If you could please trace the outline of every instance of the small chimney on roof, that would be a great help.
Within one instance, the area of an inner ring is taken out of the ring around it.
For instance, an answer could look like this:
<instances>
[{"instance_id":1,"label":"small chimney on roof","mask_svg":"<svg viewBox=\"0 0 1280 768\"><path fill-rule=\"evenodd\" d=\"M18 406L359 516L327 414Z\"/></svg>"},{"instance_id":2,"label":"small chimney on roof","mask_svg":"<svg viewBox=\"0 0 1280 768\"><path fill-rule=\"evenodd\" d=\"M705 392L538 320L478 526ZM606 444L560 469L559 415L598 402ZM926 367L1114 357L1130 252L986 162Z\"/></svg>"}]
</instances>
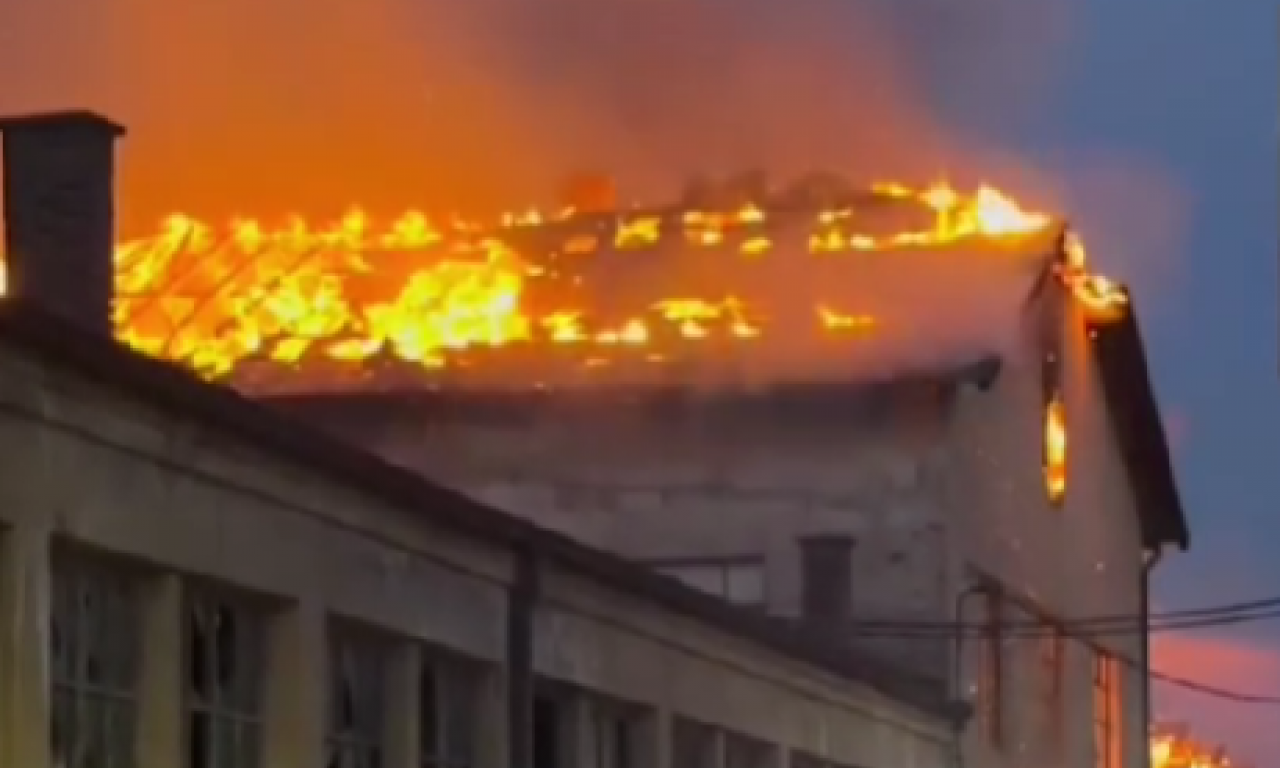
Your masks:
<instances>
[{"instance_id":1,"label":"small chimney on roof","mask_svg":"<svg viewBox=\"0 0 1280 768\"><path fill-rule=\"evenodd\" d=\"M70 111L0 118L0 135L3 171L4 253L8 296L37 305L83 328L108 336L112 333L114 221L113 185L115 140L124 134L124 129L100 115L84 111Z\"/></svg>"},{"instance_id":2,"label":"small chimney on roof","mask_svg":"<svg viewBox=\"0 0 1280 768\"><path fill-rule=\"evenodd\" d=\"M856 540L848 534L818 534L801 537L799 541L801 560L801 618L816 625L831 627L838 627L849 620L852 610L852 555Z\"/></svg>"}]
</instances>

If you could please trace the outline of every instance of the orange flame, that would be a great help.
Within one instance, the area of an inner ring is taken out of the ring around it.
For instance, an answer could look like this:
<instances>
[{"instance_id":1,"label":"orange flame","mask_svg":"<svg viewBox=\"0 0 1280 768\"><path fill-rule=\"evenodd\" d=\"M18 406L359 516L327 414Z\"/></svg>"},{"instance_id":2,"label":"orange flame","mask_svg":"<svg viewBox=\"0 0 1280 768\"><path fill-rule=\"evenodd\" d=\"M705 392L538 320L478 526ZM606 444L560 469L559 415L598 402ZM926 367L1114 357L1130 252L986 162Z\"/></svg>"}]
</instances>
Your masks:
<instances>
[{"instance_id":1,"label":"orange flame","mask_svg":"<svg viewBox=\"0 0 1280 768\"><path fill-rule=\"evenodd\" d=\"M776 247L768 223L797 215L745 204L735 210L666 212L528 212L503 216L495 225L410 212L378 231L358 209L327 228L314 228L298 217L275 229L251 220L235 221L222 233L185 214L169 216L155 236L119 244L116 250L116 325L120 339L145 353L180 361L209 377L225 376L248 357L290 364L309 354L350 363L381 354L427 366L442 366L456 350L530 342L603 347L654 344L658 338L696 340L714 336L748 341L761 333L760 323L740 296L674 296L610 321L593 316L569 300L558 306L539 306L530 288L554 282L571 288L584 280L573 272L584 256L606 250L639 250L674 238L695 247L713 247L747 260L765 258ZM997 242L1044 233L1053 223L1047 215L1030 212L989 186L966 196L943 184L919 190L881 183L870 190L871 199L912 207L923 214L921 226L887 234L858 231L859 213L849 206L808 214L807 250L820 255L931 247L970 239ZM1124 310L1124 290L1086 272L1083 248L1074 238L1059 276L1091 314L1110 317ZM814 328L830 334L863 334L873 331L877 320L852 310L819 303L812 308ZM546 260L531 262L525 252L551 253ZM4 269L0 260L0 294L4 289Z\"/></svg>"},{"instance_id":2,"label":"orange flame","mask_svg":"<svg viewBox=\"0 0 1280 768\"><path fill-rule=\"evenodd\" d=\"M1064 405L1060 397L1056 396L1046 406L1044 435L1045 445L1045 475L1046 489L1051 502L1057 503L1065 494L1067 482L1067 431Z\"/></svg>"},{"instance_id":3,"label":"orange flame","mask_svg":"<svg viewBox=\"0 0 1280 768\"><path fill-rule=\"evenodd\" d=\"M1184 728L1177 729L1163 728L1158 730L1152 736L1150 745L1153 768L1232 768L1234 764L1222 747L1213 748L1191 737Z\"/></svg>"}]
</instances>

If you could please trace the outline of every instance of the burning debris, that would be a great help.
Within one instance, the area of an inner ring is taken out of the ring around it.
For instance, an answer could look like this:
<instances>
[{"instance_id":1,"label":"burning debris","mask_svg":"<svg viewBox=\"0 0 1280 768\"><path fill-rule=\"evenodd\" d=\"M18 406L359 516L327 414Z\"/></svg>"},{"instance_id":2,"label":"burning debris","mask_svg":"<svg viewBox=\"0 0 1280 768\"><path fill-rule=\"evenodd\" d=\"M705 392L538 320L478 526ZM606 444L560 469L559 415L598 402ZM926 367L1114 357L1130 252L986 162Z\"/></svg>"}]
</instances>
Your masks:
<instances>
[{"instance_id":1,"label":"burning debris","mask_svg":"<svg viewBox=\"0 0 1280 768\"><path fill-rule=\"evenodd\" d=\"M732 184L692 184L678 204L665 208L621 209L607 180L581 179L568 189L562 210L507 215L489 223L410 212L379 230L358 210L328 228L315 228L299 218L275 230L245 219L221 231L186 215L169 216L159 234L117 245L115 322L120 339L146 353L182 362L209 378L226 378L253 390L253 371L310 366L363 371L387 365L415 371L465 369L479 358L520 360L524 349L577 370L677 361L696 342L739 346L767 336L814 337L835 345L880 335L882 319L871 301L847 291L850 265L888 253L907 258L964 243L998 255L1061 252L1056 274L1091 314L1103 319L1124 310L1124 290L1087 272L1082 244L1046 215L1028 212L992 187L965 196L943 184L919 190L888 184L855 191L834 177L819 176L776 192L756 173ZM777 287L803 273L806 296L776 300ZM501 374L525 381L514 367Z\"/></svg>"}]
</instances>

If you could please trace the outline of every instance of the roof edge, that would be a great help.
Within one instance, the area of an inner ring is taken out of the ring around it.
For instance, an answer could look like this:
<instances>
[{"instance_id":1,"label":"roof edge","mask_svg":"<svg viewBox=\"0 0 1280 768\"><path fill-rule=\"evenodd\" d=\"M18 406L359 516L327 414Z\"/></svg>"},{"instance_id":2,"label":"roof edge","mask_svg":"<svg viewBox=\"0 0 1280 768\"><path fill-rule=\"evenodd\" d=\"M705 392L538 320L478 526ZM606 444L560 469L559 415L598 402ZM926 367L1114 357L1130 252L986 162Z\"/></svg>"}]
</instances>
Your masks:
<instances>
[{"instance_id":1,"label":"roof edge","mask_svg":"<svg viewBox=\"0 0 1280 768\"><path fill-rule=\"evenodd\" d=\"M1171 452L1149 370L1133 297L1126 289L1128 309L1121 317L1089 324L1095 357L1116 440L1130 476L1145 548L1158 550L1171 543L1184 552L1190 547L1190 533L1174 470Z\"/></svg>"},{"instance_id":2,"label":"roof edge","mask_svg":"<svg viewBox=\"0 0 1280 768\"><path fill-rule=\"evenodd\" d=\"M817 670L874 690L880 694L952 725L968 711L931 681L885 660L874 659L813 633L798 632L780 622L733 606L608 552L592 548L565 536L471 499L310 427L304 422L202 380L185 369L135 352L112 339L92 334L28 302L12 297L0 300L0 339L53 363L76 371L107 387L134 397L141 393L149 406L176 412L347 483L393 505L430 518L432 522L522 552L529 552L670 611L690 617L726 634L734 635Z\"/></svg>"}]
</instances>

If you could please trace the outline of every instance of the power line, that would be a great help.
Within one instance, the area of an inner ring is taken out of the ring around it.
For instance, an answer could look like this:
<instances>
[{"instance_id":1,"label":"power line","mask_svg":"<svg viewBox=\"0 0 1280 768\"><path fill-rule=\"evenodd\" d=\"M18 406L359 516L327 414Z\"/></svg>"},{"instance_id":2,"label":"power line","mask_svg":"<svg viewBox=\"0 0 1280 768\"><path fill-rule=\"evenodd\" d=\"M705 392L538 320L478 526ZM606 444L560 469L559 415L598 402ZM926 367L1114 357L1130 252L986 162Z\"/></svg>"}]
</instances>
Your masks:
<instances>
[{"instance_id":1,"label":"power line","mask_svg":"<svg viewBox=\"0 0 1280 768\"><path fill-rule=\"evenodd\" d=\"M1224 605L1165 612L1152 612L1146 619L1153 629L1216 626L1218 621L1226 623L1280 617L1280 596L1263 599L1223 604ZM938 630L953 634L958 629L986 628L987 624L980 622L918 620L885 620L869 619L858 623L859 628L892 630L899 629L922 630ZM1142 624L1142 616L1138 614L1110 614L1068 620L1058 623L1082 631L1135 627ZM1055 622L1033 618L1029 620L1001 622L1004 629L1024 630L1042 630Z\"/></svg>"},{"instance_id":2,"label":"power line","mask_svg":"<svg viewBox=\"0 0 1280 768\"><path fill-rule=\"evenodd\" d=\"M995 639L1009 640L1051 638L1077 639L1092 645L1092 639L1144 632L1138 617L1108 616L1104 621L1113 622L1120 620L1134 621L1136 626L1092 628L1098 621L1089 619L1056 625L1047 621L1018 623L1016 632L1006 632L1008 624L990 625L956 622L884 622L869 632L860 627L855 628L856 636L865 639L936 640ZM1159 631L1223 626L1280 617L1280 597L1207 608L1158 614L1165 621L1154 629ZM1099 649L1106 655L1160 682L1192 692L1223 700L1252 705L1280 706L1280 696L1243 692L1163 672L1109 649ZM890 626L917 627L916 632L888 630Z\"/></svg>"},{"instance_id":3,"label":"power line","mask_svg":"<svg viewBox=\"0 0 1280 768\"><path fill-rule=\"evenodd\" d=\"M1010 639L1026 639L1049 638L1064 634L1093 637L1117 637L1129 635L1231 626L1280 618L1280 607L1268 611L1151 622L1146 625L1136 616L1124 624L1093 625L1074 622L1034 622L1002 623L998 628L1000 635ZM958 634L968 638L991 636L993 626L979 622L953 622L869 621L855 623L852 628L859 636L904 639L928 639L953 638Z\"/></svg>"}]
</instances>

